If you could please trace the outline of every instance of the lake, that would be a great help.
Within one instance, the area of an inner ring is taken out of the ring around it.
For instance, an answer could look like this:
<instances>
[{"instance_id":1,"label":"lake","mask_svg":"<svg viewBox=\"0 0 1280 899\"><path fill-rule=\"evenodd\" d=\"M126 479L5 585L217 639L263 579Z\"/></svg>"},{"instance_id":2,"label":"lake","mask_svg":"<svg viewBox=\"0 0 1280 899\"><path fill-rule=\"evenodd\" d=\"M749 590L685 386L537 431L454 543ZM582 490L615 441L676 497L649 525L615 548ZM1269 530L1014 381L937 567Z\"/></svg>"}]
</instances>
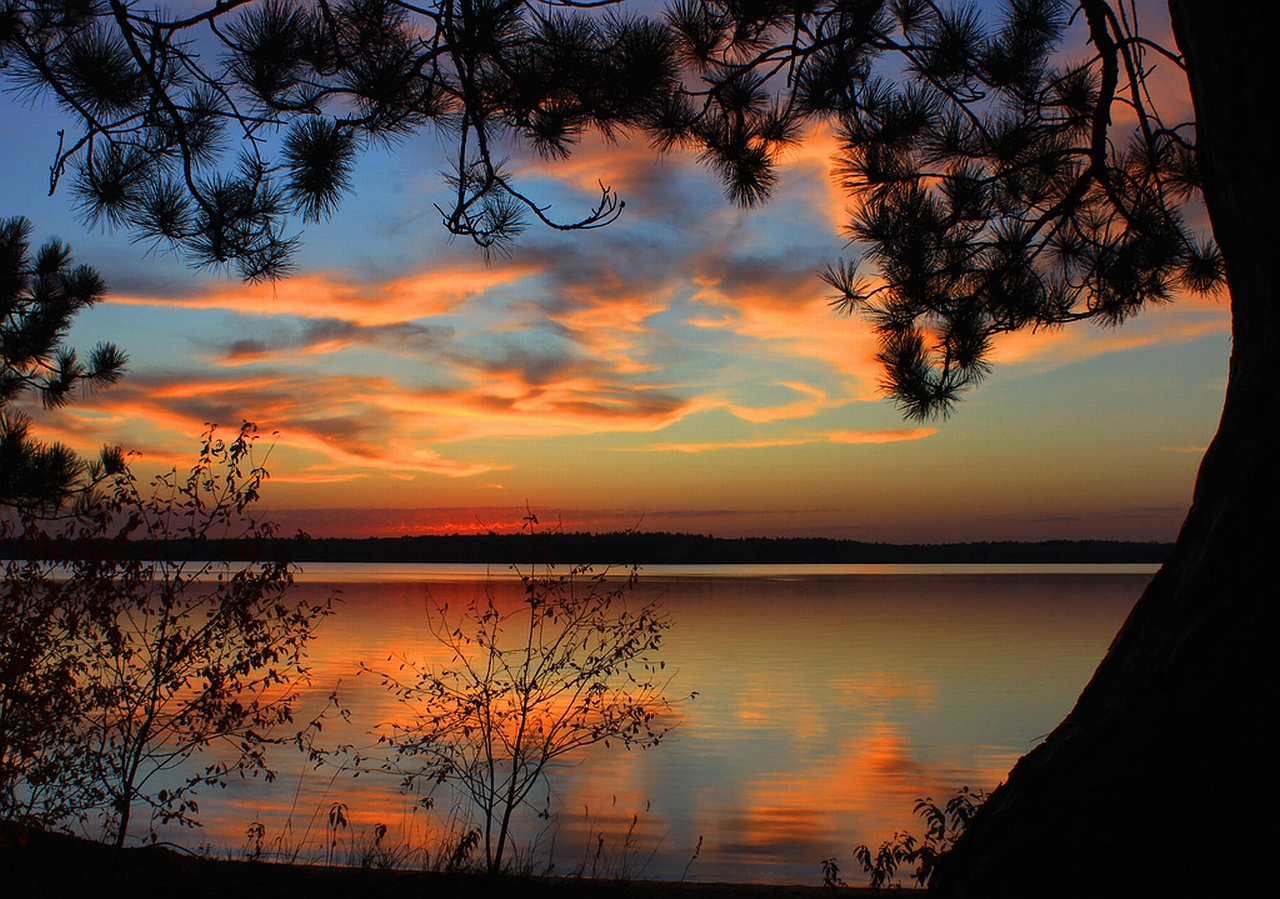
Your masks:
<instances>
[{"instance_id":1,"label":"lake","mask_svg":"<svg viewBox=\"0 0 1280 899\"><path fill-rule=\"evenodd\" d=\"M836 566L648 566L628 603L658 599L674 621L661 651L673 697L698 693L675 706L669 738L645 752L596 746L572 764L556 769L535 800L548 817L527 814L516 823L517 849L540 870L667 879L818 884L823 858L835 857L851 884L864 881L853 869L852 846L877 844L898 830L923 831L912 809L918 797L949 798L960 786L988 790L1068 712L1155 566L995 565ZM457 608L491 583L500 596L518 597L520 583L502 566L309 564L297 588L315 601L338 589L343 600L312 645L312 681L298 721L317 712L335 689L351 721L329 720L320 736L328 746L345 740L376 750L371 731L405 712L361 663L386 670L389 656L434 657L424 609L426 595ZM266 854L351 860L385 824L384 845L423 847L436 854L448 833L462 829L468 807L442 791L427 811L390 776L307 766L298 752L281 750L272 758L280 776L272 783L250 781L199 794L203 831L165 832L165 838L239 855L246 847L246 827L259 822ZM329 828L329 813L340 803L348 827Z\"/></svg>"}]
</instances>

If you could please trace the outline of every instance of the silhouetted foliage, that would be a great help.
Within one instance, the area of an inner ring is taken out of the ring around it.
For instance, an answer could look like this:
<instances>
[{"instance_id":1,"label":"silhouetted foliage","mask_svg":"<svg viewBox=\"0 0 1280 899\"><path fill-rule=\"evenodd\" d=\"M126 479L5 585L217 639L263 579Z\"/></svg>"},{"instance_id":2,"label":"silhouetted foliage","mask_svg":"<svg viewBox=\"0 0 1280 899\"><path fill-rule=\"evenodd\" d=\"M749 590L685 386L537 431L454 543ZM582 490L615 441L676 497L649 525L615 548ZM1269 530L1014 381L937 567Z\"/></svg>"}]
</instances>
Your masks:
<instances>
[{"instance_id":1,"label":"silhouetted foliage","mask_svg":"<svg viewBox=\"0 0 1280 899\"><path fill-rule=\"evenodd\" d=\"M853 852L855 860L869 876L869 886L876 890L889 886L902 886L895 879L900 868L914 866L911 877L921 888L927 884L939 859L954 845L986 798L983 791L971 792L966 785L941 807L930 796L916 800L915 811L927 826L922 839L903 831L884 841L874 853L866 843L856 846ZM834 860L825 860L824 864L824 883L828 876L839 876Z\"/></svg>"},{"instance_id":2,"label":"silhouetted foliage","mask_svg":"<svg viewBox=\"0 0 1280 899\"><path fill-rule=\"evenodd\" d=\"M80 635L80 618L62 600L62 586L53 567L34 560L9 560L4 563L3 584L0 588L0 820L45 825L76 818L84 813L92 787L85 780L77 744L69 736L80 709L82 661L75 647ZM15 522L0 522L0 533L16 527Z\"/></svg>"},{"instance_id":3,"label":"silhouetted foliage","mask_svg":"<svg viewBox=\"0 0 1280 899\"><path fill-rule=\"evenodd\" d=\"M838 262L824 272L836 308L869 316L879 335L885 387L911 419L947 414L961 392L987 374L993 338L1000 333L1058 326L1085 319L1117 325L1149 303L1166 302L1179 288L1208 292L1223 283L1222 261L1214 245L1187 230L1179 206L1199 190L1191 125L1164 123L1145 84L1153 58L1176 67L1177 57L1139 37L1125 7L1100 0L1008 0L990 17L969 5L912 0L802 3L679 0L669 11L682 63L702 78L671 125L669 144L693 144L721 176L729 197L748 206L769 194L778 153L812 123L827 123L839 138L838 171L855 207L845 231L875 268L862 278L857 263ZM1074 62L1064 47L1069 20L1082 14L1094 53Z\"/></svg>"},{"instance_id":4,"label":"silhouetted foliage","mask_svg":"<svg viewBox=\"0 0 1280 899\"><path fill-rule=\"evenodd\" d=\"M867 314L879 334L885 386L910 418L947 414L961 392L984 377L994 336L1088 319L1114 325L1181 289L1211 292L1223 283L1223 263L1213 243L1189 232L1179 208L1200 189L1190 124L1164 122L1145 83L1154 63L1178 67L1179 57L1141 37L1128 7L1103 0L1005 0L991 17L967 5L911 0L760 0L673 0L660 21L626 14L624 1L441 0L420 6L391 0L237 0L185 16L145 10L136 0L56 4L7 0L0 43L12 81L31 98L51 97L76 123L52 162L52 187L70 169L84 220L131 229L139 240L177 248L197 265L233 266L247 280L286 273L296 238L287 234L288 216L319 220L337 209L361 149L429 128L453 147L450 204L439 209L447 230L503 251L534 218L559 229L595 228L616 219L622 200L603 185L599 204L578 222L556 222L503 171L500 148L512 142L546 158L566 157L584 132L646 134L658 153L687 147L716 172L732 202L751 207L769 198L780 154L815 126L835 129L841 182L856 203L847 231L876 269L868 278L842 259L824 272L838 310ZM1093 53L1073 62L1063 46L1072 18L1082 18Z\"/></svg>"},{"instance_id":5,"label":"silhouetted foliage","mask_svg":"<svg viewBox=\"0 0 1280 899\"><path fill-rule=\"evenodd\" d=\"M29 394L37 395L43 408L58 408L70 402L78 389L88 390L115 383L122 375L128 357L110 343L97 343L85 360L63 342L76 314L103 299L106 288L99 274L87 265L74 265L69 248L53 240L30 256L31 224L22 217L0 221L0 507L50 515L68 503L108 466L119 467L118 451L106 450L98 467L91 467L65 445L43 443L31 437L29 416L14 407Z\"/></svg>"},{"instance_id":6,"label":"silhouetted foliage","mask_svg":"<svg viewBox=\"0 0 1280 899\"><path fill-rule=\"evenodd\" d=\"M621 14L593 15L571 0L444 0L418 5L392 0L318 0L307 2L235 0L180 14L129 0L55 3L7 0L0 9L0 48L12 85L30 99L53 99L73 120L51 164L51 191L70 172L73 192L85 221L130 229L139 241L178 249L198 266L232 266L245 279L275 278L287 271L295 240L287 231L289 215L312 221L331 215L347 188L360 150L430 128L454 146L450 202L439 209L447 230L501 251L532 219L563 229L594 228L614 220L622 209L620 198L602 184L598 204L578 221L560 222L515 186L502 167L501 146L510 137L546 157L564 157L587 128L608 134L650 122L678 82L667 33L654 22Z\"/></svg>"},{"instance_id":7,"label":"silhouetted foliage","mask_svg":"<svg viewBox=\"0 0 1280 899\"><path fill-rule=\"evenodd\" d=\"M661 717L672 705L665 693L668 681L657 653L671 621L652 603L634 609L625 604L626 589L608 586L604 575L579 566L559 575L549 568L522 573L524 599L513 607L502 607L490 587L458 614L428 598L427 610L429 630L450 658L440 666L401 659L398 671L380 673L384 683L414 715L409 721L390 723L381 737L397 754L388 767L405 777L405 785L448 781L474 805L483 839L485 866L490 873L502 872L514 815L559 760L570 760L594 744L644 748L657 745L669 729Z\"/></svg>"},{"instance_id":8,"label":"silhouetted foliage","mask_svg":"<svg viewBox=\"0 0 1280 899\"><path fill-rule=\"evenodd\" d=\"M255 558L247 564L196 562L120 551L125 545L161 544L170 538L223 537L250 547L273 535L272 527L248 514L267 471L253 459L254 428L246 423L234 439L223 442L212 427L206 432L197 463L184 476L173 470L154 479L144 494L128 466L110 472L110 486L92 509L63 528L86 551L68 563L45 561L40 550L50 542L36 521L26 521L27 560L7 563L0 611L0 817L52 824L98 816L106 835L123 846L138 806L150 811L151 841L158 823L196 824L198 786L223 785L230 776L272 776L265 753L273 728L290 720L298 684L306 681L304 650L329 605L285 600L293 581L293 566L284 558ZM195 771L188 766L192 756L209 752L207 762Z\"/></svg>"}]
</instances>

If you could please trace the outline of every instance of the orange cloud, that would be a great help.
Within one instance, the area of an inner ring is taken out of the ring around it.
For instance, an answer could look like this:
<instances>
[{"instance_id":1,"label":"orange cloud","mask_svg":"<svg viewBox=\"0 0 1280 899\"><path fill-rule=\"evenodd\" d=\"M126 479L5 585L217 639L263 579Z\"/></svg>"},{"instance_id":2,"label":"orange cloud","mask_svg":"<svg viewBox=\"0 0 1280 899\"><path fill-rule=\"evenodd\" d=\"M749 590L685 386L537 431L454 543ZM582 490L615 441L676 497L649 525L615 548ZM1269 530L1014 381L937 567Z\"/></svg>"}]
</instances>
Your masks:
<instances>
[{"instance_id":1,"label":"orange cloud","mask_svg":"<svg viewBox=\"0 0 1280 899\"><path fill-rule=\"evenodd\" d=\"M652 339L652 329L648 322L652 317L669 309L669 301L662 300L650 293L638 295L575 297L580 303L577 307L553 312L550 318L564 327L578 346L599 358L610 360L618 374L626 375L655 370L656 364L639 362L636 357Z\"/></svg>"},{"instance_id":2,"label":"orange cloud","mask_svg":"<svg viewBox=\"0 0 1280 899\"><path fill-rule=\"evenodd\" d=\"M840 405L851 399L859 401L877 401L881 398L874 384L881 368L875 358L878 350L875 337L868 323L837 316L823 296L816 272L808 278L775 285L759 284L753 288L741 287L727 293L720 278L704 275L696 299L710 306L725 309L726 323L718 326L762 344L760 351L778 358L794 358L821 363L842 377L839 384L845 395L826 406Z\"/></svg>"},{"instance_id":3,"label":"orange cloud","mask_svg":"<svg viewBox=\"0 0 1280 899\"><path fill-rule=\"evenodd\" d=\"M679 443L651 444L645 447L643 451L648 452L663 452L698 453L709 451L729 449L755 449L790 446L804 445L815 441L805 438L767 439L705 443Z\"/></svg>"},{"instance_id":4,"label":"orange cloud","mask_svg":"<svg viewBox=\"0 0 1280 899\"><path fill-rule=\"evenodd\" d=\"M303 375L215 380L193 376L187 380L129 379L50 420L46 435L82 446L88 434L143 451L147 464L189 465L192 449L206 422L217 422L227 429L237 427L241 419L251 418L274 433L260 442L273 445L278 456L288 455L292 466L281 473L281 482L334 483L353 479L363 472L435 474L453 478L468 477L506 468L502 463L450 460L431 447L429 437L416 437L412 419L392 414L377 401L394 387L381 379L334 378L313 380ZM298 454L324 460L318 465L299 464Z\"/></svg>"},{"instance_id":5,"label":"orange cloud","mask_svg":"<svg viewBox=\"0 0 1280 899\"><path fill-rule=\"evenodd\" d=\"M698 443L682 443L650 444L643 451L694 453L728 449L754 449L803 445L817 443L858 444L882 444L918 440L937 433L937 428L905 428L892 430L866 431L839 431L823 433L815 433L801 437Z\"/></svg>"},{"instance_id":6,"label":"orange cloud","mask_svg":"<svg viewBox=\"0 0 1280 899\"><path fill-rule=\"evenodd\" d=\"M794 392L804 395L807 399L779 406L755 407L745 407L739 404L733 404L728 408L735 416L752 423L761 424L780 420L812 417L825 408L830 408L833 404L827 401L827 396L825 391L797 381L777 382L776 386L785 387Z\"/></svg>"},{"instance_id":7,"label":"orange cloud","mask_svg":"<svg viewBox=\"0 0 1280 899\"><path fill-rule=\"evenodd\" d=\"M339 273L303 273L275 283L248 285L218 282L202 293L186 297L155 297L112 294L103 304L136 305L205 310L226 310L246 314L295 315L307 318L334 317L365 326L396 324L451 312L474 296L537 274L541 267L527 262L509 262L502 266L486 266L478 259L472 263L431 269L377 284L358 283L345 278Z\"/></svg>"},{"instance_id":8,"label":"orange cloud","mask_svg":"<svg viewBox=\"0 0 1280 899\"><path fill-rule=\"evenodd\" d=\"M453 442L491 437L520 438L608 432L643 432L661 430L699 408L659 389L642 388L624 389L584 377L563 380L532 389L514 377L493 377L460 391L416 394L402 391L384 393L369 398L372 403L394 413L433 420L442 423L438 441Z\"/></svg>"},{"instance_id":9,"label":"orange cloud","mask_svg":"<svg viewBox=\"0 0 1280 899\"><path fill-rule=\"evenodd\" d=\"M1152 309L1119 328L1096 328L1083 324L1047 331L1022 331L996 337L991 358L996 365L1026 365L1045 370L1107 353L1122 352L1167 343L1185 342L1216 334L1228 334L1230 330L1230 312L1226 305L1209 298L1184 296L1174 305Z\"/></svg>"},{"instance_id":10,"label":"orange cloud","mask_svg":"<svg viewBox=\"0 0 1280 899\"><path fill-rule=\"evenodd\" d=\"M848 444L882 444L923 439L938 432L938 428L926 427L871 431L846 431L832 432L827 435L827 440L833 443Z\"/></svg>"},{"instance_id":11,"label":"orange cloud","mask_svg":"<svg viewBox=\"0 0 1280 899\"><path fill-rule=\"evenodd\" d=\"M719 188L714 172L699 162L694 151L678 149L658 158L646 140L631 137L613 143L597 135L584 136L569 159L552 162L530 158L518 173L519 179L546 178L575 188L585 200L597 201L601 184L611 188L627 206L624 215L650 215L669 211L672 205L686 199L678 183L691 180ZM775 200L806 194L814 211L826 217L833 233L844 224L847 199L836 179L834 157L839 145L828 123L811 124L798 144L785 148L776 161L778 178ZM720 210L732 210L727 200L721 199ZM768 209L759 215L768 216Z\"/></svg>"},{"instance_id":12,"label":"orange cloud","mask_svg":"<svg viewBox=\"0 0 1280 899\"><path fill-rule=\"evenodd\" d=\"M795 182L802 180L815 190L815 210L826 215L832 232L841 232L848 219L848 208L852 200L839 184L835 158L839 150L839 142L828 124L818 123L809 128L799 144L786 150L781 164L783 189L796 189Z\"/></svg>"},{"instance_id":13,"label":"orange cloud","mask_svg":"<svg viewBox=\"0 0 1280 899\"><path fill-rule=\"evenodd\" d=\"M527 159L517 173L519 179L544 178L575 187L587 196L599 195L601 183L615 191L623 201L640 194L663 168L679 166L683 160L677 155L658 159L645 140L627 139L612 143L597 134L583 136L570 158L551 162L533 157Z\"/></svg>"}]
</instances>

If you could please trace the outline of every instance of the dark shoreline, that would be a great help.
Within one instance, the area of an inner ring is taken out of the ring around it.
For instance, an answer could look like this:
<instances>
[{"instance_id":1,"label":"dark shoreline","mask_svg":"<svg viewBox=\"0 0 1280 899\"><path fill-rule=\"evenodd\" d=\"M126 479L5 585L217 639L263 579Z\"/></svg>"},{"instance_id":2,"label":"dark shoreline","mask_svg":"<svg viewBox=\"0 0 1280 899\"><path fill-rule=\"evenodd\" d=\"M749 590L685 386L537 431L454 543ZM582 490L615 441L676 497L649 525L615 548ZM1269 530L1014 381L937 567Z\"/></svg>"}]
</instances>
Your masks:
<instances>
[{"instance_id":1,"label":"dark shoreline","mask_svg":"<svg viewBox=\"0 0 1280 899\"><path fill-rule=\"evenodd\" d=\"M112 847L64 834L0 822L0 896L27 899L192 899L240 897L304 897L308 899L423 899L613 899L819 899L832 893L821 886L650 881L646 880L598 880L574 877L490 876L476 874L262 862L194 855L163 846L127 848L117 853ZM872 895L870 890L840 889L841 896Z\"/></svg>"},{"instance_id":2,"label":"dark shoreline","mask_svg":"<svg viewBox=\"0 0 1280 899\"><path fill-rule=\"evenodd\" d=\"M575 564L587 562L603 565L686 564L926 564L935 563L1036 564L1161 564L1172 551L1173 543L1090 540L1015 541L932 544L892 544L818 538L719 538L707 535L654 532L598 533L501 534L408 536L388 538L279 538L255 542L210 540L197 543L174 541L162 544L131 542L111 546L112 555L132 557L216 560L258 560L284 558L294 562L402 563ZM51 538L37 552L47 559L76 559L103 549ZM0 558L10 557L11 546L0 541Z\"/></svg>"},{"instance_id":3,"label":"dark shoreline","mask_svg":"<svg viewBox=\"0 0 1280 899\"><path fill-rule=\"evenodd\" d=\"M314 539L293 545L298 562L456 562L498 563L520 561L571 563L586 561L616 564L893 564L960 563L1162 563L1172 550L1172 544L1099 541L989 542L942 544L892 544L813 538L718 538L707 535L650 533L507 535L467 535L356 539Z\"/></svg>"}]
</instances>

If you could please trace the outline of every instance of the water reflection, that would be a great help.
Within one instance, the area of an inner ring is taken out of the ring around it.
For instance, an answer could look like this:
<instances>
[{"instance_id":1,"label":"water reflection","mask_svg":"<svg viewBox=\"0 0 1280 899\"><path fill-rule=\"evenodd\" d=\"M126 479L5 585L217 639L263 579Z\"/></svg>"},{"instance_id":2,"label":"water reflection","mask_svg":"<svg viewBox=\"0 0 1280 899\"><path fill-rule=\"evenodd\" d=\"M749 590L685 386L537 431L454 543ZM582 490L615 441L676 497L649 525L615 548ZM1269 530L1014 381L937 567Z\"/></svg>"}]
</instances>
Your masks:
<instances>
[{"instance_id":1,"label":"water reflection","mask_svg":"<svg viewBox=\"0 0 1280 899\"><path fill-rule=\"evenodd\" d=\"M877 841L906 826L919 830L911 809L919 796L947 797L962 784L989 790L1069 709L1149 574L837 573L782 577L672 576L660 569L641 574L639 601L659 595L676 622L661 653L675 676L670 693L699 692L697 700L678 706L679 727L661 746L645 752L597 751L558 769L537 802L551 817L524 816L515 834L539 859L554 859L555 870L679 879L702 837L701 851L688 870L689 879L817 883L820 859L835 855L848 862L852 845ZM360 570L324 581L308 579L298 588L321 596L339 586L345 601L313 646L313 684L301 717L317 712L335 687L352 720L325 726L324 740L370 744L369 731L400 714L396 701L358 663L378 665L399 652L429 659L434 646L425 627L424 594L459 606L484 587L482 571L416 578L394 567L387 576ZM297 754L276 756L280 776L274 784L250 783L202 798L204 834L171 836L235 851L244 845L246 824L258 819L277 848L323 857L331 804L345 802L351 828L338 835L348 848L381 822L395 839L433 845L458 825L463 806L442 793L428 813L390 777L311 770ZM499 581L508 601L519 602L519 583Z\"/></svg>"}]
</instances>

